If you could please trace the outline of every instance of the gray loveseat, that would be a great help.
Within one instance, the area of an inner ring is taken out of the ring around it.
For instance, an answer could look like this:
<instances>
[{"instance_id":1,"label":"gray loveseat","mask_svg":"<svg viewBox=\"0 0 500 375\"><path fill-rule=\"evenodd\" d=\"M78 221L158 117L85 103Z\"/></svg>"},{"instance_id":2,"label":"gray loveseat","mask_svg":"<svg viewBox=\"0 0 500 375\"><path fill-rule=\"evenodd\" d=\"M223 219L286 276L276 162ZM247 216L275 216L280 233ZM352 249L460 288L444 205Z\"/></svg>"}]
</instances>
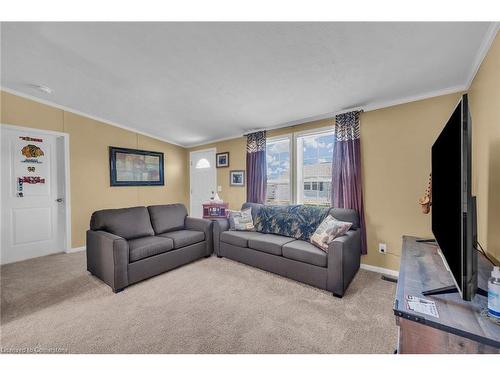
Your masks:
<instances>
[{"instance_id":1,"label":"gray loveseat","mask_svg":"<svg viewBox=\"0 0 500 375\"><path fill-rule=\"evenodd\" d=\"M87 270L102 280L112 288L115 293L129 285L188 263L203 257L209 257L213 251L212 222L208 220L188 217L186 207L181 204L173 204L144 207L137 207L117 209L110 209L94 212L91 217L90 228L87 232Z\"/></svg>"},{"instance_id":2,"label":"gray loveseat","mask_svg":"<svg viewBox=\"0 0 500 375\"><path fill-rule=\"evenodd\" d=\"M360 266L361 244L358 213L354 210L331 208L329 213L339 220L353 223L351 229L343 236L337 238L330 244L327 253L308 242L280 235L241 231L229 231L229 220L218 220L214 225L214 249L218 257L225 257L311 285L332 292L334 296L342 297ZM254 223L262 205L251 203L244 203L242 210L251 207Z\"/></svg>"}]
</instances>

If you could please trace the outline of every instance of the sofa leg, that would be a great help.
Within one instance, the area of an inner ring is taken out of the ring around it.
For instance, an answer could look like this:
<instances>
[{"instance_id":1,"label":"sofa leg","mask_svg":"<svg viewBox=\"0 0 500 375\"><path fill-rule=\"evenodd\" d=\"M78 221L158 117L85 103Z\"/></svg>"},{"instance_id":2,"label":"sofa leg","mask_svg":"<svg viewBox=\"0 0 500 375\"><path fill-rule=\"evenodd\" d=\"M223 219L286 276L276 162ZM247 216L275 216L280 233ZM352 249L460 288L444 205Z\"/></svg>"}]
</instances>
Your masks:
<instances>
[{"instance_id":1,"label":"sofa leg","mask_svg":"<svg viewBox=\"0 0 500 375\"><path fill-rule=\"evenodd\" d=\"M223 256L217 254L217 258L222 258Z\"/></svg>"},{"instance_id":2,"label":"sofa leg","mask_svg":"<svg viewBox=\"0 0 500 375\"><path fill-rule=\"evenodd\" d=\"M335 293L332 293L333 296L338 298L342 298L344 296L339 294L338 294L334 292Z\"/></svg>"},{"instance_id":3,"label":"sofa leg","mask_svg":"<svg viewBox=\"0 0 500 375\"><path fill-rule=\"evenodd\" d=\"M116 294L121 292L126 288L120 288L116 289L113 289L113 292Z\"/></svg>"},{"instance_id":4,"label":"sofa leg","mask_svg":"<svg viewBox=\"0 0 500 375\"><path fill-rule=\"evenodd\" d=\"M210 258L211 256L211 254L204 256L206 258Z\"/></svg>"}]
</instances>

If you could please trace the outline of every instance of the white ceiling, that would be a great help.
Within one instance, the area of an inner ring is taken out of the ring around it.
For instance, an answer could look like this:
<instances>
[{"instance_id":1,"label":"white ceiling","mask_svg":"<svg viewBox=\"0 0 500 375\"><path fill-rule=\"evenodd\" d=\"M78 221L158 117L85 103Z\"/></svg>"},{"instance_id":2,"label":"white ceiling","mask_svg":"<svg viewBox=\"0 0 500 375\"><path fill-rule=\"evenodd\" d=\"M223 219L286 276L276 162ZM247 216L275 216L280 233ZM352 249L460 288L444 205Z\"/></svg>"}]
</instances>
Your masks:
<instances>
[{"instance_id":1,"label":"white ceiling","mask_svg":"<svg viewBox=\"0 0 500 375\"><path fill-rule=\"evenodd\" d=\"M491 37L493 25L488 23L169 23L1 23L1 84L3 88L48 101L67 108L185 146L190 146L218 139L237 136L248 130L276 127L306 119L325 117L341 110L356 107L370 108L465 89ZM34 89L29 84L47 85L54 90L51 96Z\"/></svg>"}]
</instances>

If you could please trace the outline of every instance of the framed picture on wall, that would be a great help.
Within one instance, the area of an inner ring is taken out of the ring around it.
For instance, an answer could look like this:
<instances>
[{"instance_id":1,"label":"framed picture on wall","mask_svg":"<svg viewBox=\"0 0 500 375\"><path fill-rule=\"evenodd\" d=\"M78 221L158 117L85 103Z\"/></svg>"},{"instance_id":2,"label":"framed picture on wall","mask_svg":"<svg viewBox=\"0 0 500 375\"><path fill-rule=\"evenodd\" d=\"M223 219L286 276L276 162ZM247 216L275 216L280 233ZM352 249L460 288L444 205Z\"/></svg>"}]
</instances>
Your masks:
<instances>
[{"instance_id":1,"label":"framed picture on wall","mask_svg":"<svg viewBox=\"0 0 500 375\"><path fill-rule=\"evenodd\" d=\"M245 186L245 171L241 170L232 170L234 171L230 171L230 186L234 186L243 187Z\"/></svg>"},{"instance_id":2,"label":"framed picture on wall","mask_svg":"<svg viewBox=\"0 0 500 375\"><path fill-rule=\"evenodd\" d=\"M217 153L216 156L216 167L218 168L229 167L229 152L225 152L223 153Z\"/></svg>"},{"instance_id":3,"label":"framed picture on wall","mask_svg":"<svg viewBox=\"0 0 500 375\"><path fill-rule=\"evenodd\" d=\"M164 154L160 152L149 151L115 147L109 146L109 152L110 174L110 186L161 186L165 185L164 180Z\"/></svg>"}]
</instances>

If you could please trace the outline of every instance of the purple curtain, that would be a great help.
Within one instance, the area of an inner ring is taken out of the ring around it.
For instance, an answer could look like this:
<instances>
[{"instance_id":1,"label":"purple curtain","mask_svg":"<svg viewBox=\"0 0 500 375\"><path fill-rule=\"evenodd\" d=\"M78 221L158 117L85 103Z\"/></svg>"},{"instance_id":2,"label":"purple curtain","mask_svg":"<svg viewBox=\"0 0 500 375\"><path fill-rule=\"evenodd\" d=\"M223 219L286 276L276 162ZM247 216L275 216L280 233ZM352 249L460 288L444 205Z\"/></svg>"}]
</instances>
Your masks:
<instances>
[{"instance_id":1,"label":"purple curtain","mask_svg":"<svg viewBox=\"0 0 500 375\"><path fill-rule=\"evenodd\" d=\"M247 152L246 159L247 181L247 202L258 203L264 204L266 198L267 178L266 153L266 132L263 131L252 133L247 135Z\"/></svg>"},{"instance_id":2,"label":"purple curtain","mask_svg":"<svg viewBox=\"0 0 500 375\"><path fill-rule=\"evenodd\" d=\"M361 164L359 116L359 111L355 111L342 114L336 116L335 120L335 140L333 150L332 173L332 206L340 208L349 208L357 210L360 218L361 236L361 250L362 254L367 254L367 245L362 188Z\"/></svg>"}]
</instances>

